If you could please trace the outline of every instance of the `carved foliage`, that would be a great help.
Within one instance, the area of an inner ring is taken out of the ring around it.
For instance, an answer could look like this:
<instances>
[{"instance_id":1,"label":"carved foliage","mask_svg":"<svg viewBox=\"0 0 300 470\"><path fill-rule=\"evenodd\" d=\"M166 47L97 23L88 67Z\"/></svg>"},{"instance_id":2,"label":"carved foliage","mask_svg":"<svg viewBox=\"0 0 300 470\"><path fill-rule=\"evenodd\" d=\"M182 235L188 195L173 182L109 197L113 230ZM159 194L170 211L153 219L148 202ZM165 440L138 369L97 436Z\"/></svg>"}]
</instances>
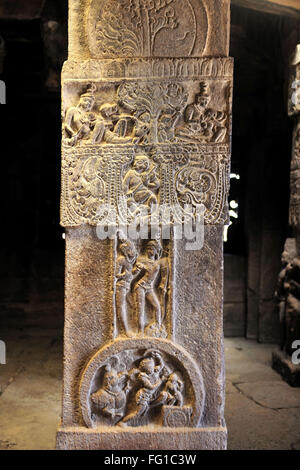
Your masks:
<instances>
[{"instance_id":1,"label":"carved foliage","mask_svg":"<svg viewBox=\"0 0 300 470\"><path fill-rule=\"evenodd\" d=\"M211 91L208 82L200 82L195 92L187 93L192 86L187 82L183 84L171 81L163 81L159 83L151 81L124 81L119 84L100 85L90 84L79 94L78 101L67 107L63 117L64 143L70 146L84 145L88 143L97 145L118 144L146 144L186 142L191 143L219 143L228 141L229 127L229 97L230 85L226 81L218 83L218 87ZM215 105L211 106L213 96L218 93L221 97L221 109L216 109ZM107 94L106 88L112 90Z\"/></svg>"},{"instance_id":2,"label":"carved foliage","mask_svg":"<svg viewBox=\"0 0 300 470\"><path fill-rule=\"evenodd\" d=\"M89 60L82 61L70 60L64 64L63 74L65 79L81 79L88 76L92 80L98 80L100 76L104 79L121 79L119 78L134 79L153 79L157 78L164 79L190 79L199 80L199 77L208 78L232 79L233 71L233 60L228 57L211 58L207 57L201 58L190 58L186 59L182 58L147 58L121 59Z\"/></svg>"},{"instance_id":3,"label":"carved foliage","mask_svg":"<svg viewBox=\"0 0 300 470\"><path fill-rule=\"evenodd\" d=\"M111 146L102 147L92 146L81 147L77 149L65 148L63 156L62 226L74 226L88 223L92 225L105 224L130 224L142 210L156 211L159 217L161 206L170 206L175 222L180 223L183 215L176 210L178 206L183 208L185 204L195 205L202 203L205 207L205 223L223 223L227 217L227 208L226 204L229 186L229 148L225 146L189 145L183 145L146 147L142 148Z\"/></svg>"},{"instance_id":4,"label":"carved foliage","mask_svg":"<svg viewBox=\"0 0 300 470\"><path fill-rule=\"evenodd\" d=\"M197 15L202 21L202 31L197 31L197 19L195 13L193 0L101 0L91 0L90 16L88 20L88 33L91 53L96 57L140 57L163 56L188 56L192 54L198 33L199 50L204 49L206 41L207 25L206 11L201 2L197 2Z\"/></svg>"},{"instance_id":5,"label":"carved foliage","mask_svg":"<svg viewBox=\"0 0 300 470\"><path fill-rule=\"evenodd\" d=\"M119 87L118 94L120 102L133 112L135 116L139 121L143 121L144 125L148 127L147 138L143 142L163 142L174 141L174 136L175 127L187 101L188 95L184 87L176 83L164 83L160 84L133 82L125 82Z\"/></svg>"}]
</instances>

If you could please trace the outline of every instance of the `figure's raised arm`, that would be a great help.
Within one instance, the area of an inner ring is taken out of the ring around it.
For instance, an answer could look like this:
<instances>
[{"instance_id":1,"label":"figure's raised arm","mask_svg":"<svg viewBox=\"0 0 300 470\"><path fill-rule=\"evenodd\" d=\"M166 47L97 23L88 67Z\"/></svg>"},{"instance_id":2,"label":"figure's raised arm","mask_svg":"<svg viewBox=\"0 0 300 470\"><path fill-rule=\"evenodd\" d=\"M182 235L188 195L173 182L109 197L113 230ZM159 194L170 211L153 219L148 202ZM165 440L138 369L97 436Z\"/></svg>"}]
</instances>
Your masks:
<instances>
[{"instance_id":1,"label":"figure's raised arm","mask_svg":"<svg viewBox=\"0 0 300 470\"><path fill-rule=\"evenodd\" d=\"M160 373L164 366L164 363L162 358L159 352L155 351L150 355L154 358L153 359L157 361L157 366L156 364L155 371L158 373Z\"/></svg>"}]
</instances>

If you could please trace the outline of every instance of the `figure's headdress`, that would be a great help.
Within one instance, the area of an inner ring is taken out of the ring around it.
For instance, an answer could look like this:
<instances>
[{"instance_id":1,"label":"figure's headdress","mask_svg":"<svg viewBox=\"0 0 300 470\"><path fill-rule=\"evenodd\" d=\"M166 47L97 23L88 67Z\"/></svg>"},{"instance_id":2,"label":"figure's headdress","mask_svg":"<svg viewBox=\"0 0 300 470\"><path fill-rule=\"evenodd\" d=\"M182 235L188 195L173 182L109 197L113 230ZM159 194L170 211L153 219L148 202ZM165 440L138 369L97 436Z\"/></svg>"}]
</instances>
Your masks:
<instances>
[{"instance_id":1,"label":"figure's headdress","mask_svg":"<svg viewBox=\"0 0 300 470\"><path fill-rule=\"evenodd\" d=\"M204 97L208 97L209 95L207 89L208 91L208 86L207 82L202 81L201 83L200 81L199 88L199 95Z\"/></svg>"},{"instance_id":2,"label":"figure's headdress","mask_svg":"<svg viewBox=\"0 0 300 470\"><path fill-rule=\"evenodd\" d=\"M80 96L86 98L95 99L95 92L97 89L96 85L94 84L90 84L92 85L89 85L86 91Z\"/></svg>"},{"instance_id":3,"label":"figure's headdress","mask_svg":"<svg viewBox=\"0 0 300 470\"><path fill-rule=\"evenodd\" d=\"M147 244L146 246L148 247L150 246L154 247L157 253L157 256L160 257L162 253L162 248L161 244L159 240L150 240Z\"/></svg>"}]
</instances>

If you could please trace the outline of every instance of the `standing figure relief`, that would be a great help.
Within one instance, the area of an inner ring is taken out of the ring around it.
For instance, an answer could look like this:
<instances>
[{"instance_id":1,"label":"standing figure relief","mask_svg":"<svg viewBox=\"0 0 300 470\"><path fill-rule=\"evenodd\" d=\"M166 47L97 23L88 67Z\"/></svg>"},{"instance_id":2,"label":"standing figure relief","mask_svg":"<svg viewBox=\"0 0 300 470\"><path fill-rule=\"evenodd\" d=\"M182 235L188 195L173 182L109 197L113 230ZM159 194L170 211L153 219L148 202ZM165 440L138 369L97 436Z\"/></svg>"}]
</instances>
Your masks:
<instances>
[{"instance_id":1,"label":"standing figure relief","mask_svg":"<svg viewBox=\"0 0 300 470\"><path fill-rule=\"evenodd\" d=\"M133 266L136 260L137 254L135 246L130 240L123 241L119 248L120 254L117 259L116 266L116 278L115 297L117 317L127 336L131 335L128 324L128 307L127 309L128 295L130 294L131 284L133 277Z\"/></svg>"},{"instance_id":2,"label":"standing figure relief","mask_svg":"<svg viewBox=\"0 0 300 470\"><path fill-rule=\"evenodd\" d=\"M116 263L115 286L115 299L116 317L118 321L118 331L119 335L124 332L128 337L137 336L166 337L167 333L164 324L167 311L167 300L169 281L169 263L167 257L162 256L163 249L159 241L155 240L148 241L138 256L136 247L131 240L122 241L118 249L119 255Z\"/></svg>"}]
</instances>

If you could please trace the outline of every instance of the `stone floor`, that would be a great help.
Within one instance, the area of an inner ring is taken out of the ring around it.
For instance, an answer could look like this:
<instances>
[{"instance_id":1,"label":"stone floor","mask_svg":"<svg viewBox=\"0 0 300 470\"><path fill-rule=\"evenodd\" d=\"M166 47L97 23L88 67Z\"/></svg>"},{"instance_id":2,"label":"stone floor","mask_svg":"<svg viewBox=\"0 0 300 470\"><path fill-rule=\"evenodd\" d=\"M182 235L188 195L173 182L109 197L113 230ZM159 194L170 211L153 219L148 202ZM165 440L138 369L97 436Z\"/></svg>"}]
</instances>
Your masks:
<instances>
[{"instance_id":1,"label":"stone floor","mask_svg":"<svg viewBox=\"0 0 300 470\"><path fill-rule=\"evenodd\" d=\"M239 338L226 339L225 346L227 373L226 417L229 435L228 449L300 449L300 390L289 387L270 367L271 352L274 346L257 344L256 342ZM62 356L61 339L54 333L50 336L35 333L29 335L21 332L17 335L1 333L1 338L7 342L7 365L0 365L0 449L53 449L55 445L55 434L60 412L60 403L62 368Z\"/></svg>"}]
</instances>

